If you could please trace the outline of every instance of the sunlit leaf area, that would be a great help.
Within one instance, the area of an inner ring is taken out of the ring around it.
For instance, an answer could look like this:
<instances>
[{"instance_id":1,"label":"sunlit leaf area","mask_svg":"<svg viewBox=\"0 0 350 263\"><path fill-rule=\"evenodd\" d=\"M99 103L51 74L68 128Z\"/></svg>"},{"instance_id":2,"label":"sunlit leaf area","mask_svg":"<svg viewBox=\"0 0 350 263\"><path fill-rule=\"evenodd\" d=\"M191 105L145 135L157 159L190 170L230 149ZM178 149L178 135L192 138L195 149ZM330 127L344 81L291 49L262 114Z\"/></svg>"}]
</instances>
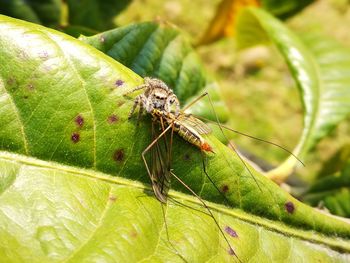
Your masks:
<instances>
[{"instance_id":1,"label":"sunlit leaf area","mask_svg":"<svg viewBox=\"0 0 350 263\"><path fill-rule=\"evenodd\" d=\"M321 0L317 1L231 0L198 1L180 0L103 0L74 1L0 0L0 262L311 262L350 262L350 28L350 2L345 0Z\"/></svg>"}]
</instances>

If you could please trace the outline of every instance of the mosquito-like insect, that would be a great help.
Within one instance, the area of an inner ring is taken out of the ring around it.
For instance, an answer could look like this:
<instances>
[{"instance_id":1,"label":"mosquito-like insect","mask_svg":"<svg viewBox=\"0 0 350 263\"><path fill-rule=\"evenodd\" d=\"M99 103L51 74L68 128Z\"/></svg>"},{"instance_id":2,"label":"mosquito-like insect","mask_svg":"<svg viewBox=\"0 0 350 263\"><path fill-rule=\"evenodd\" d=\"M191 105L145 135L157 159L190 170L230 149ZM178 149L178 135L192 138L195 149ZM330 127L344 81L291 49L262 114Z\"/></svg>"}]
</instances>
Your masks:
<instances>
[{"instance_id":1,"label":"mosquito-like insect","mask_svg":"<svg viewBox=\"0 0 350 263\"><path fill-rule=\"evenodd\" d=\"M162 81L158 79L145 77L145 84L137 87L125 94L129 94L138 90L144 89L144 92L136 97L128 118L131 118L137 107L141 108L139 109L138 120L145 111L152 116L152 134L153 140L142 153L142 157L148 174L151 180L153 190L156 197L161 203L166 203L171 177L175 177L186 189L196 196L212 217L229 247L229 252L234 255L239 260L211 211L201 197L200 197L175 174L171 170L171 150L173 133L175 132L186 141L200 149L202 152L209 153L214 151L209 143L205 140L204 135L208 134L212 131L209 126L191 114L187 114L180 110L180 104L178 98L168 86ZM166 138L166 134L171 130L171 139L169 144L166 139L163 146L160 146L159 142L162 137ZM260 189L259 184L240 155L236 152L238 156ZM281 148L294 155L283 147L270 142L247 135L252 138L272 144ZM160 124L161 129L161 133L155 134L155 124ZM185 108L186 110L197 101L208 94L205 93ZM151 164L149 165L146 159L146 154L150 151L151 159ZM218 191L222 194L216 186L205 171L206 175ZM218 124L221 131L224 126L219 123Z\"/></svg>"},{"instance_id":2,"label":"mosquito-like insect","mask_svg":"<svg viewBox=\"0 0 350 263\"><path fill-rule=\"evenodd\" d=\"M171 149L173 132L175 132L185 140L195 146L204 152L213 152L212 148L208 142L204 139L203 135L211 132L210 127L190 114L186 114L180 110L180 104L178 98L168 86L162 81L158 79L145 77L145 84L135 88L126 94L134 92L138 90L144 89L144 92L136 97L128 118L131 118L137 107L140 107L138 119L141 115L145 111L153 117L152 126L153 141L146 148L142 153L142 158L151 181L153 190L156 197L161 203L166 203L169 186L171 177L175 177L185 188L198 198L215 222L229 247L229 253L236 256L234 251L211 211L204 201L171 170ZM159 141L171 129L171 139L169 144L165 141L164 146L160 146ZM154 126L157 122L160 124L162 132L156 136ZM146 154L150 151L151 155L151 165L147 165Z\"/></svg>"}]
</instances>

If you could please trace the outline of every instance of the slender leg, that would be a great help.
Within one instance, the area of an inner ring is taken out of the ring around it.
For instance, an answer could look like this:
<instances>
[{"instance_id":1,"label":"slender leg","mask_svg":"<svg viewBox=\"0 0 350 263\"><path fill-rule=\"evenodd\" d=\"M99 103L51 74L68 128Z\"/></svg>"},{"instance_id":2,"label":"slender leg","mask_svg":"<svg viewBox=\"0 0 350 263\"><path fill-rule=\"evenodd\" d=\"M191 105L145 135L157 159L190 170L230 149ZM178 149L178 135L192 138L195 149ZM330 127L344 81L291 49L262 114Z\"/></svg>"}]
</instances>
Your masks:
<instances>
[{"instance_id":1,"label":"slender leg","mask_svg":"<svg viewBox=\"0 0 350 263\"><path fill-rule=\"evenodd\" d=\"M128 119L130 119L135 111L137 107L141 102L141 95L137 96L135 100L132 108L130 112L129 111Z\"/></svg>"},{"instance_id":2,"label":"slender leg","mask_svg":"<svg viewBox=\"0 0 350 263\"><path fill-rule=\"evenodd\" d=\"M206 96L208 97L211 107L213 114L214 112L215 119L218 125L220 130L226 141L228 141L231 148L241 161L253 179L260 190L261 192L262 190L257 180L242 157L238 152L236 149L236 148L228 139L223 130L223 128L220 122L217 114L214 108L210 94L207 92L205 92L202 94L193 101L188 105L184 108L184 110L188 109L201 99Z\"/></svg>"},{"instance_id":3,"label":"slender leg","mask_svg":"<svg viewBox=\"0 0 350 263\"><path fill-rule=\"evenodd\" d=\"M218 222L214 216L210 209L201 197L199 196L177 176L173 173L170 173L189 191L199 200L209 213L213 219L216 225L223 236L225 240L229 247L231 253L232 252L233 252L236 258L241 262L242 262L235 253L228 240L221 228Z\"/></svg>"}]
</instances>

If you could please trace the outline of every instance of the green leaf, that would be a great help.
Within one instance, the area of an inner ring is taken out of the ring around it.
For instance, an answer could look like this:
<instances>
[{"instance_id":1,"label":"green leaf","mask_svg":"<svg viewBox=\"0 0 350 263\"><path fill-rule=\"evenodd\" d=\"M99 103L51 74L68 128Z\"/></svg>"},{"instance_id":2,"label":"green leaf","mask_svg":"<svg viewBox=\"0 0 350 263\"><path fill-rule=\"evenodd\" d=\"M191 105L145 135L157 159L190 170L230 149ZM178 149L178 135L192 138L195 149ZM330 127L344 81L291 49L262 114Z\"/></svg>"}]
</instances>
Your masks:
<instances>
[{"instance_id":1,"label":"green leaf","mask_svg":"<svg viewBox=\"0 0 350 263\"><path fill-rule=\"evenodd\" d=\"M350 91L348 87L350 84L350 54L349 50L341 47L333 42L327 41L325 39L313 38L304 43L294 34L289 30L279 21L262 10L251 8L245 11L240 17L238 24L238 30L237 34L238 42L241 48L247 47L260 43L267 43L270 41L276 46L281 53L289 67L292 76L295 80L301 96L301 100L304 107L304 128L298 144L293 152L301 158L322 138L328 134L337 124L349 115L350 111ZM291 172L296 162L295 157L290 157L279 167L269 173L270 177L277 177L281 180Z\"/></svg>"},{"instance_id":2,"label":"green leaf","mask_svg":"<svg viewBox=\"0 0 350 263\"><path fill-rule=\"evenodd\" d=\"M287 18L299 12L307 6L314 2L314 0L290 0L286 1L276 0L262 0L261 3L262 7L274 15L281 18Z\"/></svg>"},{"instance_id":3,"label":"green leaf","mask_svg":"<svg viewBox=\"0 0 350 263\"><path fill-rule=\"evenodd\" d=\"M105 30L113 27L113 18L120 12L126 8L131 1L129 0L104 0L106 1L90 0L79 1L71 0L64 1L52 0L47 1L37 0L0 0L0 13L6 15L54 28L60 28L78 36L77 31L84 32L88 32L92 30Z\"/></svg>"},{"instance_id":4,"label":"green leaf","mask_svg":"<svg viewBox=\"0 0 350 263\"><path fill-rule=\"evenodd\" d=\"M228 112L226 107L220 97L217 85L203 68L198 56L193 49L188 38L176 28L172 25L161 23L149 22L145 22L118 28L89 37L80 37L82 41L91 45L124 65L143 77L148 76L152 76L161 79L169 85L174 91L182 102L191 102L206 90L211 94L213 103L219 117L220 121L225 122L228 118ZM215 120L211 106L207 100L201 100L188 110L194 114Z\"/></svg>"},{"instance_id":5,"label":"green leaf","mask_svg":"<svg viewBox=\"0 0 350 263\"><path fill-rule=\"evenodd\" d=\"M340 172L319 179L312 185L308 192L303 199L304 200L311 205L316 206L321 205L325 207L333 214L345 217L350 217L350 202L349 204L350 196L350 160L347 164Z\"/></svg>"},{"instance_id":6,"label":"green leaf","mask_svg":"<svg viewBox=\"0 0 350 263\"><path fill-rule=\"evenodd\" d=\"M53 27L57 27L59 25L61 13L61 5L60 1L54 0L45 1L37 0L0 0L0 13L10 16L39 24L42 24Z\"/></svg>"},{"instance_id":7,"label":"green leaf","mask_svg":"<svg viewBox=\"0 0 350 263\"><path fill-rule=\"evenodd\" d=\"M138 127L136 121L126 119L134 100L121 95L143 82L139 76L99 51L68 36L40 26L9 18L0 15L0 136L0 257L6 262L107 261L117 260L131 262L142 260L150 262L175 261L201 262L206 261L218 262L237 261L235 257L228 255L228 247L214 222L196 198L171 191L163 213L162 207L150 191L150 187L135 181L150 183L140 155L150 141L150 117L142 118ZM222 196L204 174L202 166L202 155L199 150L175 135L173 145L173 171L196 192L206 199L217 203L208 203L240 260L244 262L249 260L262 262L277 261L297 262L303 259L345 262L350 258L350 224L323 214L301 203L250 167L254 179L238 157L211 135L206 138L216 154L205 154L205 161L208 175L226 197ZM173 180L171 187L179 191L185 191L181 184ZM224 207L218 203L226 201L230 207Z\"/></svg>"}]
</instances>

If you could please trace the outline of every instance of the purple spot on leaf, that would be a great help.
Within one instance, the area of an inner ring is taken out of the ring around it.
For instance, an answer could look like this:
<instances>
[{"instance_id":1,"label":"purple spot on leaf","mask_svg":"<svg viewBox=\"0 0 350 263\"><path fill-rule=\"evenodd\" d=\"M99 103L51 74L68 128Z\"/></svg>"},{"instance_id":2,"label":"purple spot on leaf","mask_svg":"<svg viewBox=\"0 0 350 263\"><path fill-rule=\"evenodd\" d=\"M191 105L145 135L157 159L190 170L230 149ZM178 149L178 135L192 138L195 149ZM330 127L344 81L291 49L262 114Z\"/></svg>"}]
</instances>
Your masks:
<instances>
[{"instance_id":1,"label":"purple spot on leaf","mask_svg":"<svg viewBox=\"0 0 350 263\"><path fill-rule=\"evenodd\" d=\"M107 120L109 124L112 124L118 121L119 119L117 115L113 114L109 116Z\"/></svg>"},{"instance_id":2,"label":"purple spot on leaf","mask_svg":"<svg viewBox=\"0 0 350 263\"><path fill-rule=\"evenodd\" d=\"M71 136L71 141L72 139L73 143L75 143L79 142L80 138L80 134L78 133L73 133Z\"/></svg>"},{"instance_id":3,"label":"purple spot on leaf","mask_svg":"<svg viewBox=\"0 0 350 263\"><path fill-rule=\"evenodd\" d=\"M82 127L84 123L84 119L80 114L78 115L77 115L75 119L75 123L80 127Z\"/></svg>"},{"instance_id":4,"label":"purple spot on leaf","mask_svg":"<svg viewBox=\"0 0 350 263\"><path fill-rule=\"evenodd\" d=\"M122 162L124 159L124 150L122 149L118 149L114 152L113 157L113 159L117 162Z\"/></svg>"},{"instance_id":5,"label":"purple spot on leaf","mask_svg":"<svg viewBox=\"0 0 350 263\"><path fill-rule=\"evenodd\" d=\"M284 206L285 206L286 211L291 214L294 212L295 208L294 203L290 201L286 202Z\"/></svg>"},{"instance_id":6,"label":"purple spot on leaf","mask_svg":"<svg viewBox=\"0 0 350 263\"><path fill-rule=\"evenodd\" d=\"M236 256L236 255L233 249L231 248L228 249L228 254L232 256Z\"/></svg>"},{"instance_id":7,"label":"purple spot on leaf","mask_svg":"<svg viewBox=\"0 0 350 263\"><path fill-rule=\"evenodd\" d=\"M234 237L238 237L238 235L235 230L234 231L231 227L227 226L225 228L225 232L229 234L230 236Z\"/></svg>"},{"instance_id":8,"label":"purple spot on leaf","mask_svg":"<svg viewBox=\"0 0 350 263\"><path fill-rule=\"evenodd\" d=\"M116 79L115 85L118 87L122 86L124 83L124 81L120 79L118 79L117 81Z\"/></svg>"}]
</instances>

